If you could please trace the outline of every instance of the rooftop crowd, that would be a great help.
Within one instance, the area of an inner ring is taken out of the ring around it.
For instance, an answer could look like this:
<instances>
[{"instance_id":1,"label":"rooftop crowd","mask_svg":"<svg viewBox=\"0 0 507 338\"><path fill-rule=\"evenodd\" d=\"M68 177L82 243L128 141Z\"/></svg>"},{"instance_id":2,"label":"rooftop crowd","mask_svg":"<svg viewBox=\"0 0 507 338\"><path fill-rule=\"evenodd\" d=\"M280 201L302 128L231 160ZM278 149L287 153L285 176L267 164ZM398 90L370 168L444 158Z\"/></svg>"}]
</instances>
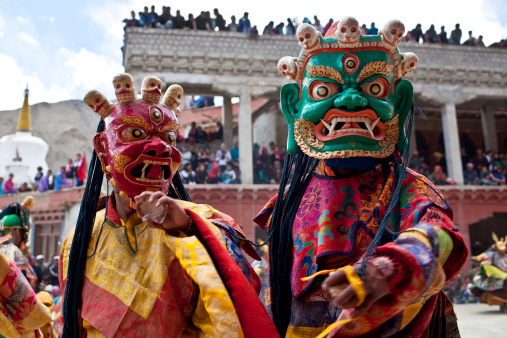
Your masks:
<instances>
[{"instance_id":1,"label":"rooftop crowd","mask_svg":"<svg viewBox=\"0 0 507 338\"><path fill-rule=\"evenodd\" d=\"M256 25L252 25L247 11L238 21L235 15L231 16L229 23L222 15L216 7L213 11L213 17L209 11L203 11L196 17L190 12L186 19L178 9L173 16L170 6L163 6L160 14L156 12L156 8L153 4L150 11L146 5L143 11L138 13L131 11L131 17L123 20L125 27L137 27L167 29L179 29L197 31L197 30L222 32L227 31L244 33L253 38L259 37L260 31ZM448 36L443 25L438 33L433 24L424 32L420 23L412 30L407 30L403 40L407 42L451 44L484 47L483 36L474 37L472 31L468 31L468 37L464 37L459 22ZM298 19L287 18L287 23L281 22L275 25L274 21L269 22L262 31L262 35L295 35L299 23ZM303 18L303 23L311 24L324 35L334 22L333 18L329 19L324 25L315 14L312 22L308 17ZM361 28L364 34L373 35L378 34L378 29L373 21L369 28L364 23ZM487 46L495 48L507 48L507 38Z\"/></svg>"}]
</instances>

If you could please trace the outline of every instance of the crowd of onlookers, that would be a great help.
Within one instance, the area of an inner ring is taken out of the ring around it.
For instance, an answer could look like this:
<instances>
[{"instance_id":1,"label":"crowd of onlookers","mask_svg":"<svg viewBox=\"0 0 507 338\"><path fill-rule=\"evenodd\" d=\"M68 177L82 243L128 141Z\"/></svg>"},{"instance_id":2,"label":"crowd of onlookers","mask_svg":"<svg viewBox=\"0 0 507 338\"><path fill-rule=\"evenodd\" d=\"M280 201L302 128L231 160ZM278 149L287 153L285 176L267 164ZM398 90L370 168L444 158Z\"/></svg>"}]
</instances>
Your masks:
<instances>
[{"instance_id":1,"label":"crowd of onlookers","mask_svg":"<svg viewBox=\"0 0 507 338\"><path fill-rule=\"evenodd\" d=\"M54 300L54 304L57 304L58 300L61 295L61 291L59 285L58 272L58 268L59 256L54 256L52 262L49 264L44 264L44 255L39 255L36 257L32 255L29 258L29 262L33 269L37 277L37 280L35 284L34 290L37 294L40 291L46 291L52 296Z\"/></svg>"},{"instance_id":2,"label":"crowd of onlookers","mask_svg":"<svg viewBox=\"0 0 507 338\"><path fill-rule=\"evenodd\" d=\"M489 151L483 152L483 149L476 149L475 154L471 155L467 153L466 148L461 148L461 157L463 168L464 183L467 185L505 185L507 172L507 154ZM418 151L414 151L411 156L408 166L412 169L428 177L434 184L441 185L456 184L454 180L447 175L447 166L445 157L442 153L438 152L433 153L434 161L435 164L431 170L424 157L425 156L421 156Z\"/></svg>"},{"instance_id":3,"label":"crowd of onlookers","mask_svg":"<svg viewBox=\"0 0 507 338\"><path fill-rule=\"evenodd\" d=\"M215 7L213 11L213 17L209 11L202 11L196 18L191 12L186 20L179 10L173 15L169 6L162 6L162 13L157 13L153 4L150 11L146 5L143 11L138 13L138 20L135 11L131 11L131 18L123 20L125 27L143 27L173 29L215 31L229 31L245 33L254 38L260 35L294 35L300 22L297 18L287 18L287 23L281 22L275 25L275 21L270 21L260 33L256 25L252 25L249 18L249 13L245 12L238 22L233 14L228 23ZM472 31L468 31L468 38L462 42L462 33L459 22L448 36L443 25L438 33L433 24L424 32L421 24L417 24L415 28L406 32L403 41L450 44L485 47L482 34L477 38L473 37ZM331 18L323 25L318 17L314 16L312 21L306 17L301 22L311 24L324 35L335 21ZM365 35L378 35L378 29L373 21L368 29L365 23L360 27ZM488 47L507 48L507 40L503 39L494 43Z\"/></svg>"},{"instance_id":4,"label":"crowd of onlookers","mask_svg":"<svg viewBox=\"0 0 507 338\"><path fill-rule=\"evenodd\" d=\"M84 180L86 177L87 170L86 165L86 160L82 155L78 153L75 160L69 158L66 166L61 166L59 171L55 174L49 168L45 174L42 167L38 167L33 183L29 186L27 182L22 183L19 187L15 187L13 180L14 174L10 173L7 179L0 177L0 195L21 192L25 192L38 191L42 192L50 190L58 191L65 188L83 185Z\"/></svg>"}]
</instances>

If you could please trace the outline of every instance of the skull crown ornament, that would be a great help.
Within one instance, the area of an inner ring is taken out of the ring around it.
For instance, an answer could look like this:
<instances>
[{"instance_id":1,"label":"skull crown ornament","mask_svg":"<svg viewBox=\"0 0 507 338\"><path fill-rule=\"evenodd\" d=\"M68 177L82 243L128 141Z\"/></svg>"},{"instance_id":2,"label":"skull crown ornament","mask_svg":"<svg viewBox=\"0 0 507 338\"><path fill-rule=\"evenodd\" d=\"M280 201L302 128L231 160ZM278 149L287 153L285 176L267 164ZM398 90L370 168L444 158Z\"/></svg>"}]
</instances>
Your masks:
<instances>
[{"instance_id":1,"label":"skull crown ornament","mask_svg":"<svg viewBox=\"0 0 507 338\"><path fill-rule=\"evenodd\" d=\"M181 155L175 147L176 135L179 125L178 120L179 112L178 108L183 94L183 89L178 85L171 85L161 100L162 88L162 81L154 76L147 76L142 83L142 99L136 99L132 77L126 73L120 73L113 78L113 84L118 103L112 104L101 92L92 89L84 98L85 103L96 113L104 119L105 129L94 136L94 147L101 163L102 170L120 196L133 198L144 191L161 191L167 194L173 177L176 172L181 161Z\"/></svg>"},{"instance_id":2,"label":"skull crown ornament","mask_svg":"<svg viewBox=\"0 0 507 338\"><path fill-rule=\"evenodd\" d=\"M415 70L419 58L413 53L400 53L397 46L400 42L405 31L403 23L398 20L391 20L386 23L377 35L363 35L358 22L354 17L346 16L332 26L324 38L312 25L303 24L298 27L297 34L298 44L303 48L298 58L286 56L279 61L278 68L283 76L296 82L284 85L281 91L281 101L282 111L289 125L288 150L289 154L296 154L300 149L309 156L322 159L362 157L377 158L387 158L397 149L402 151L406 145L404 125L412 103L413 90L411 83L402 77Z\"/></svg>"}]
</instances>

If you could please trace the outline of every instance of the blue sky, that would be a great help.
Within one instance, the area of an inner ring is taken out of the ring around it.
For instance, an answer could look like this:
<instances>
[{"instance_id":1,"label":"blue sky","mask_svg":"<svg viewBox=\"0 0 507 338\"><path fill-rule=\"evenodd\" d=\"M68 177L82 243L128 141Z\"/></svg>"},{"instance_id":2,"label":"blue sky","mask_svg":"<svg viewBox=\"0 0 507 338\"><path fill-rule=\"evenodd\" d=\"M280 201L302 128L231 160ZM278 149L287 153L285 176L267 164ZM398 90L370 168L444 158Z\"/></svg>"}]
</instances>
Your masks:
<instances>
[{"instance_id":1,"label":"blue sky","mask_svg":"<svg viewBox=\"0 0 507 338\"><path fill-rule=\"evenodd\" d=\"M474 0L456 1L428 0L424 2L411 2L419 7L408 6L406 0L401 7L391 7L388 2L367 0L352 2L335 0L326 6L310 7L308 1L278 1L260 0L248 2L216 0L210 5L208 1L194 0L178 4L162 1L122 0L61 1L51 0L1 0L0 5L0 110L17 109L22 105L24 87L29 83L31 95L30 102L54 102L70 99L82 99L89 89L99 89L109 96L113 95L111 80L113 75L123 70L121 48L123 41L122 19L129 16L130 10L141 11L143 6L154 4L160 14L162 5L171 5L173 15L178 8L185 17L190 13L198 15L202 9L212 11L216 6L228 21L232 13L239 19L244 11L249 11L252 24L257 24L261 30L270 21L285 22L287 17L297 17L301 20L306 16L311 18L316 14L324 24L332 17L337 20L346 15L353 15L362 23L376 22L379 27L390 18L400 18L409 30L420 22L425 31L433 22L437 28L445 24L448 34L457 22L461 23L464 37L469 29L474 31L474 36L483 35L486 45L507 37L507 0Z\"/></svg>"}]
</instances>

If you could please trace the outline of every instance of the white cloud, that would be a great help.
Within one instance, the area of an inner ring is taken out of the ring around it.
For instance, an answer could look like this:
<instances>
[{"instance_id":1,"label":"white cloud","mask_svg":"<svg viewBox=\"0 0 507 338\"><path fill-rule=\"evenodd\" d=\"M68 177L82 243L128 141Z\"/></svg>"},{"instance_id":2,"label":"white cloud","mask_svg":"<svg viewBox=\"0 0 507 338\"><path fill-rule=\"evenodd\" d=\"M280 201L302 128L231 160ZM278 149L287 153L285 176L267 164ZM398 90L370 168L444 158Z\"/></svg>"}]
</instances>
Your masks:
<instances>
[{"instance_id":1,"label":"white cloud","mask_svg":"<svg viewBox=\"0 0 507 338\"><path fill-rule=\"evenodd\" d=\"M43 15L44 16L39 16L38 19L41 20L47 20L52 23L56 22L55 21L55 18L51 16L47 16Z\"/></svg>"},{"instance_id":2,"label":"white cloud","mask_svg":"<svg viewBox=\"0 0 507 338\"><path fill-rule=\"evenodd\" d=\"M18 16L17 18L16 18L19 23L24 24L29 24L30 21L29 18L26 18Z\"/></svg>"},{"instance_id":3,"label":"white cloud","mask_svg":"<svg viewBox=\"0 0 507 338\"><path fill-rule=\"evenodd\" d=\"M21 32L17 34L20 40L30 45L31 45L35 46L39 44L38 42L33 36L26 32Z\"/></svg>"}]
</instances>

